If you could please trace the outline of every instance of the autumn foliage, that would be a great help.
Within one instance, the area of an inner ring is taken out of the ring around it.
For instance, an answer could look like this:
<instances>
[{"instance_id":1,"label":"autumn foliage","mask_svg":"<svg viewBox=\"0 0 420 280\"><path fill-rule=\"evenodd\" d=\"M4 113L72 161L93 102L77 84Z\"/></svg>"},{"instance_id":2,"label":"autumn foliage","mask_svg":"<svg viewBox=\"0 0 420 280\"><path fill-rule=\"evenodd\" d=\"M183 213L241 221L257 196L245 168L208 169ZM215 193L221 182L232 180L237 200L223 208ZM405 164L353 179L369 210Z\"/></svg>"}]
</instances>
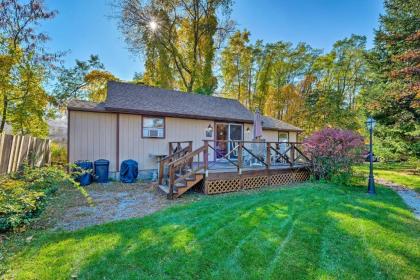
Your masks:
<instances>
[{"instance_id":1,"label":"autumn foliage","mask_svg":"<svg viewBox=\"0 0 420 280\"><path fill-rule=\"evenodd\" d=\"M313 174L317 179L338 180L343 183L347 182L351 174L351 166L355 163L359 162L363 159L364 149L364 142L363 137L353 131L334 128L327 128L314 133L303 142L305 152L309 155L312 160L312 168Z\"/></svg>"}]
</instances>

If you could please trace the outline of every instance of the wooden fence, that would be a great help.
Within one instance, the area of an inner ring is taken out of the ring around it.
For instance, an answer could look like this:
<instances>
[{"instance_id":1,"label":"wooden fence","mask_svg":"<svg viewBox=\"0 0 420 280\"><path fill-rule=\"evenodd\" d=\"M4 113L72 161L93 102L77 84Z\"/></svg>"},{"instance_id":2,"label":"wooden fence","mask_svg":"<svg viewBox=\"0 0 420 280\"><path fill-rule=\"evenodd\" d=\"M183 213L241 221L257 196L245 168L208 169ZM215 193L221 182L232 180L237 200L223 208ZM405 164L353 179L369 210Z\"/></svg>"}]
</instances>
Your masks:
<instances>
[{"instance_id":1,"label":"wooden fence","mask_svg":"<svg viewBox=\"0 0 420 280\"><path fill-rule=\"evenodd\" d=\"M46 164L50 163L50 139L41 139L26 135L11 135L2 133L0 136L0 175L2 175L17 171L21 164L26 161L32 166L40 167Z\"/></svg>"}]
</instances>

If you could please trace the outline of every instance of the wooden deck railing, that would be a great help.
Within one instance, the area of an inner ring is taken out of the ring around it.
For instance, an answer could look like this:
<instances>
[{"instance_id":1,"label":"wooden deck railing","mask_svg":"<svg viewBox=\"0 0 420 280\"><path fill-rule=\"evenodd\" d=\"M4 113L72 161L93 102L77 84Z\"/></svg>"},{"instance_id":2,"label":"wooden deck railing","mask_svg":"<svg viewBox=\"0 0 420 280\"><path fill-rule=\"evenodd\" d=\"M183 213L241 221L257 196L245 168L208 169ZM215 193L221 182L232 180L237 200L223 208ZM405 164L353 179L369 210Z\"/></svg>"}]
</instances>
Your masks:
<instances>
[{"instance_id":1,"label":"wooden deck railing","mask_svg":"<svg viewBox=\"0 0 420 280\"><path fill-rule=\"evenodd\" d=\"M169 142L169 151L168 156L169 156L179 151L188 147L190 150L191 152L192 150L192 145L193 141L171 141L173 142Z\"/></svg>"},{"instance_id":2,"label":"wooden deck railing","mask_svg":"<svg viewBox=\"0 0 420 280\"><path fill-rule=\"evenodd\" d=\"M242 168L246 167L250 168L255 167L264 167L269 168L276 165L284 165L295 166L293 165L309 162L308 157L303 153L302 144L298 142L276 142L254 141L241 141L219 140L203 140L207 144L210 149L214 151L215 157L219 160L223 159L227 161L237 168L239 173ZM220 145L225 146L224 150L227 151L227 146L230 150L226 153L221 152ZM215 162L210 164L209 168L216 164Z\"/></svg>"},{"instance_id":3,"label":"wooden deck railing","mask_svg":"<svg viewBox=\"0 0 420 280\"><path fill-rule=\"evenodd\" d=\"M217 140L203 140L205 144L196 150L192 150L192 141L176 142L171 142L169 146L169 155L160 161L158 183L162 184L165 176L170 194L172 194L176 183L189 177L200 171L205 173L218 162L213 160L209 165L209 152L211 149L218 160L224 159L236 168L239 174L243 168L264 167L268 169L273 166L285 165L292 167L296 165L309 162L309 158L305 156L301 147L301 143L295 142L275 142L253 141L239 141ZM221 144L225 147L224 150L228 153L222 153ZM186 143L187 145L181 146Z\"/></svg>"},{"instance_id":4,"label":"wooden deck railing","mask_svg":"<svg viewBox=\"0 0 420 280\"><path fill-rule=\"evenodd\" d=\"M203 146L168 164L169 172L169 181L168 183L170 196L172 197L174 192L174 187L177 182L183 180L196 174L197 172L202 171L205 173L208 167L208 145L205 143ZM178 172L177 177L175 172ZM201 157L203 161L200 160L200 156ZM194 162L197 164L192 164ZM196 161L193 160L196 159Z\"/></svg>"},{"instance_id":5,"label":"wooden deck railing","mask_svg":"<svg viewBox=\"0 0 420 280\"><path fill-rule=\"evenodd\" d=\"M177 160L178 159L183 157L187 154L191 152L192 152L192 141L182 141L178 142L169 142L169 154L159 162L159 172L158 183L161 184L163 183L163 179L165 175L165 165Z\"/></svg>"}]
</instances>

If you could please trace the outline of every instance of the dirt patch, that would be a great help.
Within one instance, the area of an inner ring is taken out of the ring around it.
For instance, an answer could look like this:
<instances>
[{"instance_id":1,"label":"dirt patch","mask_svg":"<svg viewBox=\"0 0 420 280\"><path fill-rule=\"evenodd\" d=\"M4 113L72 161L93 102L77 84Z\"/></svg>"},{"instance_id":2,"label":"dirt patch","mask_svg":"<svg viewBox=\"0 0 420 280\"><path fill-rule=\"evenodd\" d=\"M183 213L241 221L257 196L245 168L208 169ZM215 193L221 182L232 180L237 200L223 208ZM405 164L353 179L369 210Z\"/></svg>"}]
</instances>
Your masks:
<instances>
[{"instance_id":1,"label":"dirt patch","mask_svg":"<svg viewBox=\"0 0 420 280\"><path fill-rule=\"evenodd\" d=\"M34 224L33 228L46 228L55 229L74 230L93 225L135 217L141 217L147 215L176 203L184 203L200 199L202 195L194 193L188 194L176 200L168 200L165 195L158 192L154 184L146 183L125 184L118 182L111 182L104 184L93 184L86 187L85 188L93 202L89 204L87 199L77 189L64 189L57 194L50 202L48 206Z\"/></svg>"}]
</instances>

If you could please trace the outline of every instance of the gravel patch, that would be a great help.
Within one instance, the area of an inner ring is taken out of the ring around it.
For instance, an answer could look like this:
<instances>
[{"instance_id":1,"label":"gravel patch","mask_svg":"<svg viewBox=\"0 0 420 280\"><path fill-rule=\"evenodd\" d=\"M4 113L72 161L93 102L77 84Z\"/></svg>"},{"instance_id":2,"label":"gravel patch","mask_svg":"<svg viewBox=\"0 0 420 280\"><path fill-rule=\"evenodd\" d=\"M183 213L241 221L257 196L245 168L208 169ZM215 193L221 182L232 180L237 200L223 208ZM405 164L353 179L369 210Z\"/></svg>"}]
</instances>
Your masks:
<instances>
[{"instance_id":1,"label":"gravel patch","mask_svg":"<svg viewBox=\"0 0 420 280\"><path fill-rule=\"evenodd\" d=\"M391 182L384 180L380 179L376 179L377 183L384 185L391 188L399 194L406 204L410 207L416 218L420 220L420 195L414 191L403 186L395 184Z\"/></svg>"},{"instance_id":2,"label":"gravel patch","mask_svg":"<svg viewBox=\"0 0 420 280\"><path fill-rule=\"evenodd\" d=\"M148 183L143 183L125 184L118 182L111 182L104 184L97 183L84 187L93 203L89 204L87 199L76 189L71 189L63 190L52 202L41 216L35 226L41 228L51 228L57 230L76 230L84 227L120 220L148 215L159 210L175 204L188 202L200 199L202 195L194 193L190 193L175 200L168 200L165 195L159 192L154 184Z\"/></svg>"}]
</instances>

